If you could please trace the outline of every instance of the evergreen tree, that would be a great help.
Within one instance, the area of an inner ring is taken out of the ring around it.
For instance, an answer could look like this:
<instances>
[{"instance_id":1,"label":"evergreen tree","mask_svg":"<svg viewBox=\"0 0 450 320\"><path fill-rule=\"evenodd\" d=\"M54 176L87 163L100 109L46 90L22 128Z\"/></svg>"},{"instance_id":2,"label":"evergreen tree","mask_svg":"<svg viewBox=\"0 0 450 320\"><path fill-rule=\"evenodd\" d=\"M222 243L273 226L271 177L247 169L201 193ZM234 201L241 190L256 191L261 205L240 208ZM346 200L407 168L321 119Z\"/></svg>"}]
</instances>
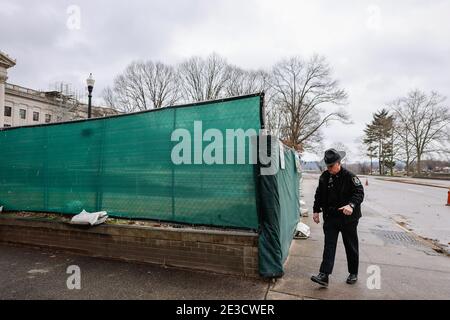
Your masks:
<instances>
[{"instance_id":1,"label":"evergreen tree","mask_svg":"<svg viewBox=\"0 0 450 320\"><path fill-rule=\"evenodd\" d=\"M379 175L385 175L385 167L389 168L392 176L393 174L393 168L395 165L394 158L395 152L394 148L393 121L393 116L389 115L389 111L383 108L383 109L375 113L374 113L372 121L370 124L366 125L364 142L367 146L367 154L371 159L371 163L373 157L378 157Z\"/></svg>"}]
</instances>

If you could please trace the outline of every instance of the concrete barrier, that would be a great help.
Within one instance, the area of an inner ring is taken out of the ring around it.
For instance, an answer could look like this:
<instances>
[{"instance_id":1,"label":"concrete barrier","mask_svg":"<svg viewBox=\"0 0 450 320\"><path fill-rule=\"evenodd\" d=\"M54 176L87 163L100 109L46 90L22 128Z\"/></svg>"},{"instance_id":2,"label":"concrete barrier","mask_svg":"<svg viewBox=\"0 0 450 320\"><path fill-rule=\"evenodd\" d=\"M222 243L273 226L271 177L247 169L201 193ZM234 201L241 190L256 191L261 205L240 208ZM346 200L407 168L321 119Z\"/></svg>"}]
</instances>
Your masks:
<instances>
[{"instance_id":1,"label":"concrete barrier","mask_svg":"<svg viewBox=\"0 0 450 320\"><path fill-rule=\"evenodd\" d=\"M105 224L89 228L43 219L16 218L0 216L0 242L54 248L89 256L141 262L184 268L253 277L258 277L258 234L251 232L245 232L210 230L200 230L189 228L172 228L141 226L111 225Z\"/></svg>"}]
</instances>

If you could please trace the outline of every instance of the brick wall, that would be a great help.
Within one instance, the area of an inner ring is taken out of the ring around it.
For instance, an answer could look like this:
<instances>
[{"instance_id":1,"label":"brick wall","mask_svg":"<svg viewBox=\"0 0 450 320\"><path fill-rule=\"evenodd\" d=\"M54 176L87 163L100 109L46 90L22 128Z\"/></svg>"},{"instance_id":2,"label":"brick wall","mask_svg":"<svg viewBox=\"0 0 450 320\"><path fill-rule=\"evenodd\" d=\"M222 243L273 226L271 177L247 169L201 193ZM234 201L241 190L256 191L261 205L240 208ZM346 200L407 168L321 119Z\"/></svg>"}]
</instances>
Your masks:
<instances>
[{"instance_id":1,"label":"brick wall","mask_svg":"<svg viewBox=\"0 0 450 320\"><path fill-rule=\"evenodd\" d=\"M39 219L0 217L0 242L57 248L85 255L143 262L230 274L242 275L254 277L258 277L258 235L250 232L219 231L213 230L198 230L187 228L178 229L174 228L161 228L142 226L105 225L93 227L75 226L63 223Z\"/></svg>"}]
</instances>

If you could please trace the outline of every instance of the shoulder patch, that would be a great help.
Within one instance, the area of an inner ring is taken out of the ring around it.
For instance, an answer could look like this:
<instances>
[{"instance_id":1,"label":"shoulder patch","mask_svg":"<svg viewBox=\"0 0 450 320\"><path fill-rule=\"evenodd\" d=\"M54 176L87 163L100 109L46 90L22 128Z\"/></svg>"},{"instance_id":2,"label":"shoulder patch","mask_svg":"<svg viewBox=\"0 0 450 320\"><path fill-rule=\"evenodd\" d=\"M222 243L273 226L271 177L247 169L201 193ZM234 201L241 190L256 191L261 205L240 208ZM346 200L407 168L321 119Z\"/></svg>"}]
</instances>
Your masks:
<instances>
[{"instance_id":1,"label":"shoulder patch","mask_svg":"<svg viewBox=\"0 0 450 320\"><path fill-rule=\"evenodd\" d=\"M357 176L353 176L352 179L353 182L355 186L357 186L361 185L361 182Z\"/></svg>"}]
</instances>

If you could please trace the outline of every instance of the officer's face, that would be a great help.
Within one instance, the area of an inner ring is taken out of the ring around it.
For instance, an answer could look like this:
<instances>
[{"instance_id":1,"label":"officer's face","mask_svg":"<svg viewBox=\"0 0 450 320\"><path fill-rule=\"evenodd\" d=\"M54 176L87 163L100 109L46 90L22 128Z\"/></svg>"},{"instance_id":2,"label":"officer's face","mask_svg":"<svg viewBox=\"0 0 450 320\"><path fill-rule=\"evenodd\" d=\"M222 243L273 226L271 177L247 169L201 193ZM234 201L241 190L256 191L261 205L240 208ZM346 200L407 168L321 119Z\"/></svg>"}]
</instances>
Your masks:
<instances>
[{"instance_id":1,"label":"officer's face","mask_svg":"<svg viewBox=\"0 0 450 320\"><path fill-rule=\"evenodd\" d=\"M330 174L334 175L338 173L340 171L341 167L340 163L338 162L334 163L333 165L327 166L327 170L328 170Z\"/></svg>"}]
</instances>

